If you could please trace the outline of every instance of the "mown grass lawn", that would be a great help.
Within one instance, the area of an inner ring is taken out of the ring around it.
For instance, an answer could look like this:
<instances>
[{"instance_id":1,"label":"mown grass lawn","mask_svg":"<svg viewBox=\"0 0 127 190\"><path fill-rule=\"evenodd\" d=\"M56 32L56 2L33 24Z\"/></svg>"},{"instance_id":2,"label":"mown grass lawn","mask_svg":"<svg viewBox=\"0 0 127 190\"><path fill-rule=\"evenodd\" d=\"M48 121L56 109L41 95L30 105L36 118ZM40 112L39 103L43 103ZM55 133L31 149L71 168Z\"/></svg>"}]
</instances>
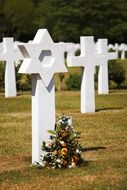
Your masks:
<instances>
[{"instance_id":1,"label":"mown grass lawn","mask_svg":"<svg viewBox=\"0 0 127 190\"><path fill-rule=\"evenodd\" d=\"M88 114L80 114L80 92L56 92L56 111L58 116L62 113L73 116L73 125L77 131L81 131L81 143L84 149L82 156L86 162L84 166L71 169L59 169L55 170L49 169L38 169L31 166L31 98L30 94L24 94L20 93L16 98L11 98L5 99L3 94L0 94L0 190L6 189L7 190L51 190L127 190L127 90L119 91L111 91L109 95L96 95L96 113Z\"/></svg>"}]
</instances>

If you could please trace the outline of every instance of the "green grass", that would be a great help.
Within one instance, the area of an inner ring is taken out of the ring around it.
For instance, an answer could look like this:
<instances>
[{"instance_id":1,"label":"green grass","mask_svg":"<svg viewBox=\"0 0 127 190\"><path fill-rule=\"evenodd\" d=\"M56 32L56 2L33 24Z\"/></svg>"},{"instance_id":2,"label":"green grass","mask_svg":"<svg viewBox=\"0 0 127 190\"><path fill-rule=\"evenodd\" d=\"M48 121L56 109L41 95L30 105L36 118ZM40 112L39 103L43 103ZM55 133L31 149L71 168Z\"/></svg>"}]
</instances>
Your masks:
<instances>
[{"instance_id":1,"label":"green grass","mask_svg":"<svg viewBox=\"0 0 127 190\"><path fill-rule=\"evenodd\" d=\"M0 94L0 190L6 189L7 190L15 190L19 189L28 190L42 190L40 189L48 190L127 190L127 114L127 90L121 90L119 91L111 91L109 95L96 95L96 112L91 114L80 114L80 92L56 92L56 113L58 117L62 113L73 116L73 125L76 130L81 132L81 143L84 149L82 153L82 156L86 161L84 166L71 169L54 170L50 169L38 169L31 166L31 99L30 94L20 94L15 98L4 98L3 94Z\"/></svg>"}]
</instances>

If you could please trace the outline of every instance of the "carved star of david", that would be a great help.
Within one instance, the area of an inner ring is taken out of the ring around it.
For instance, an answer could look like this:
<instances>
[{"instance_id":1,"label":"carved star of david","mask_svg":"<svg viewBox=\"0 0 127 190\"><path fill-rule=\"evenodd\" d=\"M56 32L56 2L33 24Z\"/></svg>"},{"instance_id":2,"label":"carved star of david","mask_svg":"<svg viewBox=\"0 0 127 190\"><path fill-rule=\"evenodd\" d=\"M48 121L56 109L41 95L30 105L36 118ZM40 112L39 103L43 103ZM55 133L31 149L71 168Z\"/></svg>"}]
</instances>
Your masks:
<instances>
[{"instance_id":1,"label":"carved star of david","mask_svg":"<svg viewBox=\"0 0 127 190\"><path fill-rule=\"evenodd\" d=\"M19 70L19 73L29 73L34 74L32 73L40 74L41 77L46 87L48 87L50 82L52 79L55 73L63 72L67 72L67 69L64 62L64 53L66 49L66 48L65 44L55 43L54 43L46 29L39 29L33 41L30 43L23 44L18 46L22 53L24 57L24 60Z\"/></svg>"}]
</instances>

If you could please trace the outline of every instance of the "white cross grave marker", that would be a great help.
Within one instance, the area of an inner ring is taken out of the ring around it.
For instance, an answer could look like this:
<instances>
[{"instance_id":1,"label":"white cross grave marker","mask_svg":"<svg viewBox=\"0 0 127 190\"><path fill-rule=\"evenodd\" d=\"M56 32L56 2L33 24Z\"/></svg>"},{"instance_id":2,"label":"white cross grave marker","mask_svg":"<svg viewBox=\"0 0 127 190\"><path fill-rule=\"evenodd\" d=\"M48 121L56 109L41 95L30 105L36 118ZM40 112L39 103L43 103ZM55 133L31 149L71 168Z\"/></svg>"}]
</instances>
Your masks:
<instances>
[{"instance_id":1,"label":"white cross grave marker","mask_svg":"<svg viewBox=\"0 0 127 190\"><path fill-rule=\"evenodd\" d=\"M67 47L63 44L58 43L54 43L46 29L39 29L33 41L27 44L21 45L19 45L19 49L20 49L24 57L24 60L20 68L19 72L22 73L31 73L32 75L32 163L36 162L40 162L40 156L42 153L41 149L41 145L42 141L46 141L49 140L49 135L47 131L50 130L54 130L55 122L55 101L54 82L53 77L55 73L62 72L67 72L67 69L64 63L64 53Z\"/></svg>"},{"instance_id":2,"label":"white cross grave marker","mask_svg":"<svg viewBox=\"0 0 127 190\"><path fill-rule=\"evenodd\" d=\"M119 46L119 51L121 51L121 59L124 60L125 58L125 53L127 50L127 45L123 43Z\"/></svg>"},{"instance_id":3,"label":"white cross grave marker","mask_svg":"<svg viewBox=\"0 0 127 190\"><path fill-rule=\"evenodd\" d=\"M99 65L98 63L99 67L98 80L98 93L101 94L108 94L109 92L109 86L108 82L109 84L108 77L108 60L118 59L117 58L118 55L117 52L108 52L108 40L106 39L99 39L97 43L97 49L98 53L101 57L101 61L102 61Z\"/></svg>"},{"instance_id":4,"label":"white cross grave marker","mask_svg":"<svg viewBox=\"0 0 127 190\"><path fill-rule=\"evenodd\" d=\"M100 59L101 58L97 57L97 54L95 50L95 46L93 36L88 36L90 37L80 37L81 51L81 52L80 56L76 56L68 55L67 60L67 64L68 66L77 67L75 66L83 67L83 72L81 86L81 113L95 112L95 100L94 83L94 79L95 65L98 63L100 63Z\"/></svg>"},{"instance_id":5,"label":"white cross grave marker","mask_svg":"<svg viewBox=\"0 0 127 190\"><path fill-rule=\"evenodd\" d=\"M113 44L109 44L108 47L108 51L112 50L116 50L114 48L114 45Z\"/></svg>"},{"instance_id":6,"label":"white cross grave marker","mask_svg":"<svg viewBox=\"0 0 127 190\"><path fill-rule=\"evenodd\" d=\"M6 61L5 72L5 97L15 97L16 95L16 86L15 69L14 62L21 59L21 55L20 51L15 52L14 42L13 38L3 38L3 44L2 42L3 48L2 46L2 51L0 51L0 60L2 61Z\"/></svg>"}]
</instances>

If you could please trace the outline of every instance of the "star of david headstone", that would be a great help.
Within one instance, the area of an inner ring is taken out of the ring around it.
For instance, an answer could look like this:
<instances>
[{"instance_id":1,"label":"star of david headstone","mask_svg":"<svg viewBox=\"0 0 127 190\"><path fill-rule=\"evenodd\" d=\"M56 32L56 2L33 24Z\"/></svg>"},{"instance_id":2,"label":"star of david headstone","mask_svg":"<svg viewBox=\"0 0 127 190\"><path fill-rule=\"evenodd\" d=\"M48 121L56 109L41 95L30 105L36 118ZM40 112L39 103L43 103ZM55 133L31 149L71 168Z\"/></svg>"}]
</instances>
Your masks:
<instances>
[{"instance_id":1,"label":"star of david headstone","mask_svg":"<svg viewBox=\"0 0 127 190\"><path fill-rule=\"evenodd\" d=\"M19 45L19 49L20 49L24 57L24 60L19 70L20 73L27 73L32 74L32 163L36 162L40 162L41 157L39 156L45 153L41 151L41 145L42 141L48 141L49 139L49 135L47 131L49 130L53 130L55 125L55 103L54 80L54 74L60 72L67 72L67 69L64 62L64 53L66 50L66 44L54 43L46 29L39 29L33 41L29 43L23 45Z\"/></svg>"},{"instance_id":2,"label":"star of david headstone","mask_svg":"<svg viewBox=\"0 0 127 190\"><path fill-rule=\"evenodd\" d=\"M43 29L38 31L33 41L33 42L22 45L19 45L19 47L21 51L24 56L24 60L22 65L19 71L20 73L39 74L43 81L46 87L48 87L49 84L55 73L63 72L67 72L67 69L64 62L63 56L62 56L65 51L66 47L65 44L54 43L46 29ZM38 40L39 38L40 40L40 41Z\"/></svg>"}]
</instances>

